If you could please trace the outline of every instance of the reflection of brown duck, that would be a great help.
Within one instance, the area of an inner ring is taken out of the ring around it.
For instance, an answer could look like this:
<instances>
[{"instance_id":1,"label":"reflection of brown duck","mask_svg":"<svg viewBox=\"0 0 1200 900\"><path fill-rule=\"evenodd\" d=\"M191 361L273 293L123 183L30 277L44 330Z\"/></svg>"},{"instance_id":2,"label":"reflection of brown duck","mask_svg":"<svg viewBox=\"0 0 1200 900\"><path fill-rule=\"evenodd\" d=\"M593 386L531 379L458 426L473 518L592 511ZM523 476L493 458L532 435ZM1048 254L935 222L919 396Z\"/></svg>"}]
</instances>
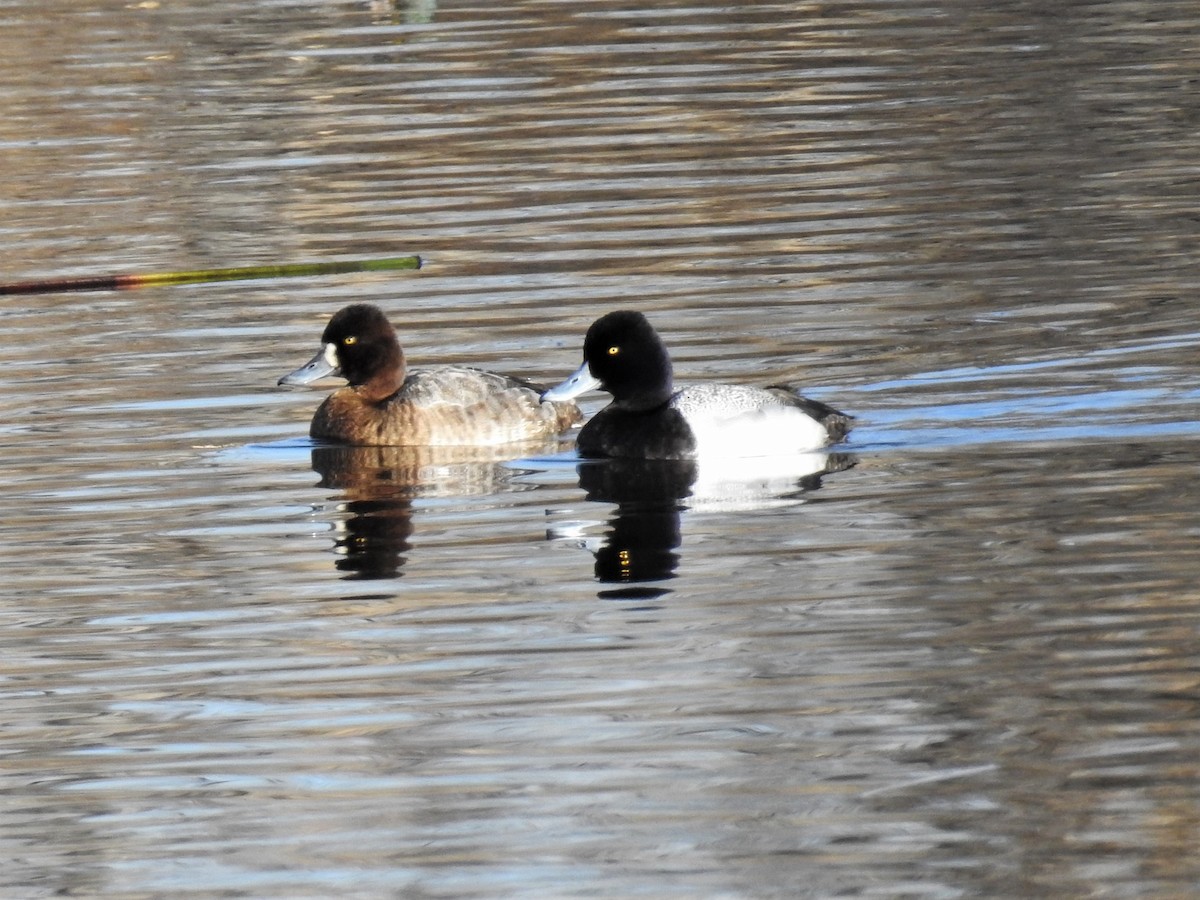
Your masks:
<instances>
[{"instance_id":1,"label":"reflection of brown duck","mask_svg":"<svg viewBox=\"0 0 1200 900\"><path fill-rule=\"evenodd\" d=\"M540 443L499 448L473 447L369 447L338 445L317 446L312 450L312 467L322 477L319 486L339 490L344 510L349 513L335 547L340 556L334 565L349 578L370 579L398 577L412 547L414 498L491 493L514 472L500 463L518 456L557 449L557 444Z\"/></svg>"},{"instance_id":2,"label":"reflection of brown duck","mask_svg":"<svg viewBox=\"0 0 1200 900\"><path fill-rule=\"evenodd\" d=\"M680 512L685 508L729 508L726 503L738 508L796 501L800 495L820 488L822 475L850 467L854 461L845 454L808 454L796 459L797 464L785 478L750 482L718 479L704 484L701 465L693 460L647 460L613 459L580 464L579 482L588 500L617 503L601 548L596 551L595 574L600 583L622 585L599 593L601 598L626 599L649 599L669 593L669 589L652 586L646 583L674 579L680 556L675 552L681 542Z\"/></svg>"},{"instance_id":3,"label":"reflection of brown duck","mask_svg":"<svg viewBox=\"0 0 1200 900\"><path fill-rule=\"evenodd\" d=\"M461 366L438 366L407 372L405 357L394 330L382 311L370 304L352 304L335 313L321 337L322 349L304 366L280 379L279 384L304 385L333 374L345 377L350 384L327 397L314 416L310 429L311 437L360 445L490 446L555 437L583 418L575 403L540 401L540 387L509 376Z\"/></svg>"}]
</instances>

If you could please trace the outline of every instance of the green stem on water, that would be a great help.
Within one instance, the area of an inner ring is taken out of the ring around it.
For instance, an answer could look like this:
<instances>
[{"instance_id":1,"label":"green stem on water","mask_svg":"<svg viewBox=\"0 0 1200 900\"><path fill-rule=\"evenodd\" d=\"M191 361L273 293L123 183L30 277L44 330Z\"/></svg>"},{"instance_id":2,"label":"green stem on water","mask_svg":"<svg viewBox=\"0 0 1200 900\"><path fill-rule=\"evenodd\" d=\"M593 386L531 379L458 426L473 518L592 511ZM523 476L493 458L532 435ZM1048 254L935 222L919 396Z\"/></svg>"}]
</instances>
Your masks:
<instances>
[{"instance_id":1,"label":"green stem on water","mask_svg":"<svg viewBox=\"0 0 1200 900\"><path fill-rule=\"evenodd\" d=\"M346 273L420 269L421 263L420 256L409 256L362 260L223 268L165 273L108 275L72 278L43 279L0 284L0 295L35 294L76 291L124 290L155 286L167 286L241 280L304 277Z\"/></svg>"}]
</instances>

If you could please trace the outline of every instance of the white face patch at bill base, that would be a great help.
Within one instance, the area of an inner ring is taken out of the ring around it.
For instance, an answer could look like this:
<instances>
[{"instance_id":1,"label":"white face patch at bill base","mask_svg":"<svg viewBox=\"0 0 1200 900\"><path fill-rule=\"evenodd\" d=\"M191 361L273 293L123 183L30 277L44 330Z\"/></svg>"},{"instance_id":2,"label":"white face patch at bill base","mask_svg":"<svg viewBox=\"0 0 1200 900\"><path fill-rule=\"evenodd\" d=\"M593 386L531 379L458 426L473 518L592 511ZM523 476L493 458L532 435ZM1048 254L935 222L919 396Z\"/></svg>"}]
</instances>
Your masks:
<instances>
[{"instance_id":1,"label":"white face patch at bill base","mask_svg":"<svg viewBox=\"0 0 1200 900\"><path fill-rule=\"evenodd\" d=\"M340 374L340 368L337 362L336 344L328 343L303 366L280 379L278 384L285 385L306 385L325 377Z\"/></svg>"}]
</instances>

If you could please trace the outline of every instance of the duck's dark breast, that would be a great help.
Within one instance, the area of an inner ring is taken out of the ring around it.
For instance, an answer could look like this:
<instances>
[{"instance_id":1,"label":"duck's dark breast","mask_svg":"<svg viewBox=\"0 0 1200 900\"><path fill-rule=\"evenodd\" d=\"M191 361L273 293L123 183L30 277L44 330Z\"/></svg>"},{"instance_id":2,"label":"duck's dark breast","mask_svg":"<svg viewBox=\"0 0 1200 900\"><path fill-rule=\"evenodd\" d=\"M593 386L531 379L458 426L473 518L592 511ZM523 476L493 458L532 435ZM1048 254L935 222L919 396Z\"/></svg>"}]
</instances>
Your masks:
<instances>
[{"instance_id":1,"label":"duck's dark breast","mask_svg":"<svg viewBox=\"0 0 1200 900\"><path fill-rule=\"evenodd\" d=\"M577 449L582 456L639 459L677 460L694 458L696 451L696 438L682 414L674 408L666 407L648 412L631 412L617 408L608 407L596 414L582 429L577 440Z\"/></svg>"}]
</instances>

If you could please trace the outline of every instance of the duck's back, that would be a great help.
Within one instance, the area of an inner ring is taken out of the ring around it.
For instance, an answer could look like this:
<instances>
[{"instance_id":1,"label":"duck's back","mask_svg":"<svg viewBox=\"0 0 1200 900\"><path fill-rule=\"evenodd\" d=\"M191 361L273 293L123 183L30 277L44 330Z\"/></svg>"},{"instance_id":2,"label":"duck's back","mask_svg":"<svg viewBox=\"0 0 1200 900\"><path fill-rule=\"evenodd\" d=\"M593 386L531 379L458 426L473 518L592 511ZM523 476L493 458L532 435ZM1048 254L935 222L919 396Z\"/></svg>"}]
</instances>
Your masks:
<instances>
[{"instance_id":1,"label":"duck's back","mask_svg":"<svg viewBox=\"0 0 1200 900\"><path fill-rule=\"evenodd\" d=\"M683 415L695 434L698 454L719 456L776 455L816 449L843 438L848 429L851 418L824 404L801 396L790 388L782 385L765 388L724 384L703 384L685 387L672 398L671 405Z\"/></svg>"},{"instance_id":2,"label":"duck's back","mask_svg":"<svg viewBox=\"0 0 1200 900\"><path fill-rule=\"evenodd\" d=\"M646 412L631 412L612 405L591 418L579 436L578 447L582 455L661 459L689 459L699 457L746 457L790 454L817 449L845 436L851 418L824 404L801 397L784 385L766 389L728 384L703 384L686 387L674 394L665 406Z\"/></svg>"},{"instance_id":3,"label":"duck's back","mask_svg":"<svg viewBox=\"0 0 1200 900\"><path fill-rule=\"evenodd\" d=\"M582 418L575 403L540 402L540 389L520 379L468 367L442 366L413 371L396 394L378 403L366 401L349 386L329 395L314 417L310 431L311 437L357 444L450 446L507 444L554 437Z\"/></svg>"}]
</instances>

